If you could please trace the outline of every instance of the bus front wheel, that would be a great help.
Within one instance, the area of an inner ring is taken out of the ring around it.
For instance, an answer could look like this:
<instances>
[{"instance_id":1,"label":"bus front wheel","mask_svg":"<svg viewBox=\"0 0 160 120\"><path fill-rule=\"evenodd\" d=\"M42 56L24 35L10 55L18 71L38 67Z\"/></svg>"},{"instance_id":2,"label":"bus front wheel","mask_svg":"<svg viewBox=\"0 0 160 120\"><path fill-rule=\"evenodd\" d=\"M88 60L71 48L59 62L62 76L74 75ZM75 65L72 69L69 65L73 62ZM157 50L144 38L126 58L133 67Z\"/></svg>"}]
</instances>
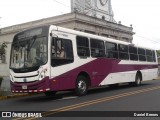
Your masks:
<instances>
[{"instance_id":1,"label":"bus front wheel","mask_svg":"<svg viewBox=\"0 0 160 120\"><path fill-rule=\"evenodd\" d=\"M81 96L85 95L86 93L87 95L88 87L88 83L86 77L82 76L80 76L77 78L76 85L76 90L75 88L76 95Z\"/></svg>"}]
</instances>

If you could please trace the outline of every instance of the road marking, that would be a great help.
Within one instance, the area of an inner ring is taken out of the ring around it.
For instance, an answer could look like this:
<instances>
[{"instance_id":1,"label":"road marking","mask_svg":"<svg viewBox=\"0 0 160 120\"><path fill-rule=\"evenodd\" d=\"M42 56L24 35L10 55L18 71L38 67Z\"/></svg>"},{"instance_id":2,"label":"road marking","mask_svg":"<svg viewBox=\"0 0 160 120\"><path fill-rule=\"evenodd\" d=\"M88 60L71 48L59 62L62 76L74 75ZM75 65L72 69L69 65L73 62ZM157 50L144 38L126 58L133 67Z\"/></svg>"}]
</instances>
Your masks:
<instances>
[{"instance_id":1,"label":"road marking","mask_svg":"<svg viewBox=\"0 0 160 120\"><path fill-rule=\"evenodd\" d=\"M61 99L58 100L62 100L75 99L79 97L77 96L72 96L70 97L65 97Z\"/></svg>"},{"instance_id":2,"label":"road marking","mask_svg":"<svg viewBox=\"0 0 160 120\"><path fill-rule=\"evenodd\" d=\"M43 112L42 115L44 117L50 115L51 115L62 112L71 110L87 106L95 104L104 102L117 99L120 98L126 97L129 96L138 94L151 91L155 90L160 89L160 86L156 86L158 87L153 87L139 90L125 93L120 94L106 97L93 100L80 103L64 107L51 110L47 112ZM18 119L13 119L16 120L24 119L27 120L33 120L38 118L25 118L27 119L23 118L16 118Z\"/></svg>"}]
</instances>

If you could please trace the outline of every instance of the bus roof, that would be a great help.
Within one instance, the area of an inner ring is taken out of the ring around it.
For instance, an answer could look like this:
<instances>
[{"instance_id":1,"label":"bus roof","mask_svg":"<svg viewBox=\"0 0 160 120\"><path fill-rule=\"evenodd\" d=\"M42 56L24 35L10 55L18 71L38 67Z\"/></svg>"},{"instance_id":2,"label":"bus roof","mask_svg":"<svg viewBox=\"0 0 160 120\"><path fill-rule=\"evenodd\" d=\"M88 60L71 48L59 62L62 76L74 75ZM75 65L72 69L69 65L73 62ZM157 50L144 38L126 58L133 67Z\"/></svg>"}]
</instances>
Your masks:
<instances>
[{"instance_id":1,"label":"bus roof","mask_svg":"<svg viewBox=\"0 0 160 120\"><path fill-rule=\"evenodd\" d=\"M150 48L137 45L136 45L132 43L127 42L118 40L111 38L101 36L92 34L91 33L87 33L79 31L74 30L72 29L61 27L54 25L43 25L45 26L40 26L34 27L27 29L24 30L17 33L16 35L26 31L34 29L43 27L45 28L50 26L52 30L53 28L54 30L67 33L77 35L86 37L91 38L102 40L115 43L120 44L129 45L140 48L152 50L156 50L154 49L152 49Z\"/></svg>"},{"instance_id":2,"label":"bus roof","mask_svg":"<svg viewBox=\"0 0 160 120\"><path fill-rule=\"evenodd\" d=\"M86 37L98 39L106 41L115 43L120 44L129 45L140 48L146 49L153 50L153 49L141 46L133 45L135 44L123 41L118 40L111 38L109 38L105 37L92 34L79 31L78 31L71 29L61 27L53 25L50 25L55 28L56 28L57 31L63 32L71 34L73 34Z\"/></svg>"}]
</instances>

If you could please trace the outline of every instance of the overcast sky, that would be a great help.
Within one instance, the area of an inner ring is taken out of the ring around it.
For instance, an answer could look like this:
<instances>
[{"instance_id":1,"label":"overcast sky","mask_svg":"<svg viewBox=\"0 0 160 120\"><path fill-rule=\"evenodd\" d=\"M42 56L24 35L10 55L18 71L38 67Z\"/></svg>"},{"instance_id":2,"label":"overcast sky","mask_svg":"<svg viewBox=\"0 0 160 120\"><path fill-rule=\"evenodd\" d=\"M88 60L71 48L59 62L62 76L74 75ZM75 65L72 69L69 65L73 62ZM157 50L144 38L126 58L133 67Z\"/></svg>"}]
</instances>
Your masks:
<instances>
[{"instance_id":1,"label":"overcast sky","mask_svg":"<svg viewBox=\"0 0 160 120\"><path fill-rule=\"evenodd\" d=\"M137 45L144 46L146 46L150 48L160 49L160 0L111 0L112 2L112 6L114 14L114 17L117 22L120 21L124 25L128 26L133 25L133 30L135 33L133 42ZM31 21L49 17L67 13L69 13L71 9L70 6L70 0L0 0L0 28Z\"/></svg>"}]
</instances>

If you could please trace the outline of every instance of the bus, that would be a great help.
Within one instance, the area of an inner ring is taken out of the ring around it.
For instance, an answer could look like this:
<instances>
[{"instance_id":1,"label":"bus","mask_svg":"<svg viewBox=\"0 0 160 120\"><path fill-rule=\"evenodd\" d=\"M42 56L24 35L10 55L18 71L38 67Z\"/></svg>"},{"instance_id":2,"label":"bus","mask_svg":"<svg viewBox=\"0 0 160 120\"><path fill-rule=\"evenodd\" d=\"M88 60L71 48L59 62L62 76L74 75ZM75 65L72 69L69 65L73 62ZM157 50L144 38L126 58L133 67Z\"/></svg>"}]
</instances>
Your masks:
<instances>
[{"instance_id":1,"label":"bus","mask_svg":"<svg viewBox=\"0 0 160 120\"><path fill-rule=\"evenodd\" d=\"M141 85L141 82L144 81L151 80L157 77L158 73L158 68L157 55L156 51L151 49L137 46L133 44L109 38L91 34L73 30L52 25L37 27L22 31L18 33L14 36L11 48L10 61L10 75L11 91L14 93L45 93L45 95L55 95L55 93L59 91L70 90L74 90L77 95L81 96L86 94L89 88L107 85L112 85L122 83L128 83L137 86Z\"/></svg>"}]
</instances>

